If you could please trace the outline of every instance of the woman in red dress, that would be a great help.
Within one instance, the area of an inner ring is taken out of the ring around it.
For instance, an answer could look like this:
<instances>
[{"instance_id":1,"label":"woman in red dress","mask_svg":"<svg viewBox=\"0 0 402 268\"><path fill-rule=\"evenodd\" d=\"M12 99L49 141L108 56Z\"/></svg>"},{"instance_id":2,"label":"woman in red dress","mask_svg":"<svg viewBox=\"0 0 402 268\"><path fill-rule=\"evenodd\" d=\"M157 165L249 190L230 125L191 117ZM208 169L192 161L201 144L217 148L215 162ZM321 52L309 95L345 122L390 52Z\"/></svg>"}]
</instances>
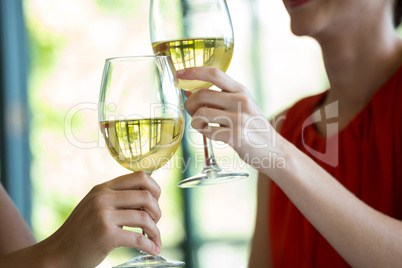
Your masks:
<instances>
[{"instance_id":1,"label":"woman in red dress","mask_svg":"<svg viewBox=\"0 0 402 268\"><path fill-rule=\"evenodd\" d=\"M301 100L270 123L265 119L245 87L218 70L206 67L189 69L179 74L179 78L206 80L221 88L222 92L200 90L192 94L187 92L186 108L193 117L192 126L212 139L224 141L233 147L242 158L259 171L257 219L250 260L250 267L374 267L402 267L402 42L394 30L400 22L402 1L390 0L282 0L291 18L291 29L297 36L310 36L320 44L331 89L321 94ZM209 122L218 123L219 127L207 126Z\"/></svg>"}]
</instances>

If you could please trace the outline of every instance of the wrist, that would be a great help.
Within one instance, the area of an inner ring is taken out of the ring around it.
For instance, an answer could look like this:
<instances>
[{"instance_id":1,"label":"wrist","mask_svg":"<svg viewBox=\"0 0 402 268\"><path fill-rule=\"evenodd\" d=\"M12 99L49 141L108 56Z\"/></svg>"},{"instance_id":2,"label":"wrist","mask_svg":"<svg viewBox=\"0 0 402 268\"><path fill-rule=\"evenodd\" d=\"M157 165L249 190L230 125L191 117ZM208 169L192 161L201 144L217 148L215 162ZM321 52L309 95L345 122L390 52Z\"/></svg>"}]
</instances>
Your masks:
<instances>
[{"instance_id":1,"label":"wrist","mask_svg":"<svg viewBox=\"0 0 402 268\"><path fill-rule=\"evenodd\" d=\"M37 250L36 249L37 255L36 253L37 262L39 263L38 267L48 268L53 267L62 267L60 259L61 259L56 252L55 248L50 244L49 245L48 241L49 238L43 241L42 241L35 246Z\"/></svg>"},{"instance_id":2,"label":"wrist","mask_svg":"<svg viewBox=\"0 0 402 268\"><path fill-rule=\"evenodd\" d=\"M54 236L58 233L57 232L46 239L42 241L36 245L37 256L39 261L41 265L37 267L50 268L57 267L61 268L66 267L73 267L71 262L68 261L69 258L66 258L66 252L64 252L63 247L57 242L61 240Z\"/></svg>"},{"instance_id":3,"label":"wrist","mask_svg":"<svg viewBox=\"0 0 402 268\"><path fill-rule=\"evenodd\" d=\"M60 261L58 261L56 256L49 252L49 247L45 246L41 243L36 244L13 252L0 258L0 267L30 267L35 268L60 267Z\"/></svg>"},{"instance_id":4,"label":"wrist","mask_svg":"<svg viewBox=\"0 0 402 268\"><path fill-rule=\"evenodd\" d=\"M262 157L261 163L259 167L255 167L259 172L263 173L275 181L278 178L282 177L288 170L291 163L291 159L292 152L295 148L294 145L289 142L284 138L278 134L276 139L274 143L272 143L270 147L266 149Z\"/></svg>"}]
</instances>

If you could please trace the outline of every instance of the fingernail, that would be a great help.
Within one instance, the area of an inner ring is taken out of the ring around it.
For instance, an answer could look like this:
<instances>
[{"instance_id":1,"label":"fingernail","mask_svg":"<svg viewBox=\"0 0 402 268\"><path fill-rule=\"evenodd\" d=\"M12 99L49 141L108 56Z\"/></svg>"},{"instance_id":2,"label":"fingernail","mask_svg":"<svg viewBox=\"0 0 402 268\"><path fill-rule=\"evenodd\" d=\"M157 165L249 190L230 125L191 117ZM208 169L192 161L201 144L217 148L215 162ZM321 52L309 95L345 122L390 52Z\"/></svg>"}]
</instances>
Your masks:
<instances>
[{"instance_id":1,"label":"fingernail","mask_svg":"<svg viewBox=\"0 0 402 268\"><path fill-rule=\"evenodd\" d=\"M178 70L176 71L177 75L181 75L185 73L185 69L180 69L182 70Z\"/></svg>"}]
</instances>

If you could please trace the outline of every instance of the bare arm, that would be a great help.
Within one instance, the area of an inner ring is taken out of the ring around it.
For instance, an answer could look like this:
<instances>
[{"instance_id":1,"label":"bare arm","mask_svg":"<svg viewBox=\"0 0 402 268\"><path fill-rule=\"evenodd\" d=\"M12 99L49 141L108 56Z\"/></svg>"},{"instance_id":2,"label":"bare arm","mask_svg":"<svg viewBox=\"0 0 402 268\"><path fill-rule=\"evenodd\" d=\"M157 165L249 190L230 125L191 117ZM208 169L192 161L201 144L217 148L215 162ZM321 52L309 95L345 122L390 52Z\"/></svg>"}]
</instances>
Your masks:
<instances>
[{"instance_id":1,"label":"bare arm","mask_svg":"<svg viewBox=\"0 0 402 268\"><path fill-rule=\"evenodd\" d=\"M402 222L378 212L364 203L347 190L335 179L311 159L285 140L281 140L284 144L281 151L287 161L287 168L282 170L266 170L265 172L270 174L272 178L304 215L346 261L354 267L400 267L402 263Z\"/></svg>"},{"instance_id":2,"label":"bare arm","mask_svg":"<svg viewBox=\"0 0 402 268\"><path fill-rule=\"evenodd\" d=\"M36 243L31 231L25 221L4 189L2 185L0 185L0 256L5 255L9 253L20 249L26 247L30 246Z\"/></svg>"},{"instance_id":3,"label":"bare arm","mask_svg":"<svg viewBox=\"0 0 402 268\"><path fill-rule=\"evenodd\" d=\"M310 222L348 263L354 267L402 267L402 222L381 213L368 206L347 190L334 178L310 158L279 135L266 120L245 87L241 85L219 70L208 67L188 68L178 76L182 79L195 79L210 82L221 88L222 92L202 90L187 95L186 107L188 112L196 118L192 121L192 126L208 137L225 142L232 146L242 159L250 159L249 164L272 179L284 192ZM257 161L251 161L262 159L271 159L282 156L286 163L286 168L276 168L264 167ZM219 124L219 127L211 127L204 122ZM231 120L219 120L223 117Z\"/></svg>"},{"instance_id":4,"label":"bare arm","mask_svg":"<svg viewBox=\"0 0 402 268\"><path fill-rule=\"evenodd\" d=\"M267 268L271 267L270 252L270 248L268 226L268 207L270 180L263 174L259 172L258 179L258 191L256 223L255 228L254 235L252 240L251 255L250 253L249 266L251 268Z\"/></svg>"},{"instance_id":5,"label":"bare arm","mask_svg":"<svg viewBox=\"0 0 402 268\"><path fill-rule=\"evenodd\" d=\"M264 173L258 172L257 199L257 207L255 228L252 243L250 256L249 263L249 268L268 268L272 267L271 258L270 252L271 253L269 233L269 204L271 181ZM279 132L282 126L288 110L285 110L280 113L271 119L270 122L274 129Z\"/></svg>"}]
</instances>

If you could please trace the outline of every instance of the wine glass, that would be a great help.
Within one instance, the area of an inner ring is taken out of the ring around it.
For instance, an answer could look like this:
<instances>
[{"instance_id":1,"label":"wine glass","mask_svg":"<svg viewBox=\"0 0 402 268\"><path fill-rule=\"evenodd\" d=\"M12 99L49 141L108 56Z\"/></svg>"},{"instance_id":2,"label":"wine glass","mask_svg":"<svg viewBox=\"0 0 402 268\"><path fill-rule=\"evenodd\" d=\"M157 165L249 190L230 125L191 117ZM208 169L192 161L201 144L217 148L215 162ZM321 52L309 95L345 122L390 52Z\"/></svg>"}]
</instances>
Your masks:
<instances>
[{"instance_id":1,"label":"wine glass","mask_svg":"<svg viewBox=\"0 0 402 268\"><path fill-rule=\"evenodd\" d=\"M209 66L216 67L223 71L227 70L232 57L234 45L233 29L227 5L225 0L151 0L150 9L150 32L152 45L154 53L158 55L166 55L171 57L176 71L190 67ZM220 183L242 178L248 177L248 173L224 170L219 167L215 158L211 141L203 135L205 161L203 170L199 174L181 181L178 185L183 188ZM212 86L211 83L195 80L183 80L179 79L179 87L185 90L194 91L203 88L208 88Z\"/></svg>"},{"instance_id":2,"label":"wine glass","mask_svg":"<svg viewBox=\"0 0 402 268\"><path fill-rule=\"evenodd\" d=\"M144 171L149 175L169 161L179 146L182 137L184 126L184 116L181 92L177 87L177 81L170 58L165 56L143 56L139 57L122 57L106 59L101 86L99 101L99 122L102 135L109 152L120 165L132 171ZM183 266L184 262L172 260L158 256L153 256L141 251L137 257L116 267L172 267Z\"/></svg>"}]
</instances>

